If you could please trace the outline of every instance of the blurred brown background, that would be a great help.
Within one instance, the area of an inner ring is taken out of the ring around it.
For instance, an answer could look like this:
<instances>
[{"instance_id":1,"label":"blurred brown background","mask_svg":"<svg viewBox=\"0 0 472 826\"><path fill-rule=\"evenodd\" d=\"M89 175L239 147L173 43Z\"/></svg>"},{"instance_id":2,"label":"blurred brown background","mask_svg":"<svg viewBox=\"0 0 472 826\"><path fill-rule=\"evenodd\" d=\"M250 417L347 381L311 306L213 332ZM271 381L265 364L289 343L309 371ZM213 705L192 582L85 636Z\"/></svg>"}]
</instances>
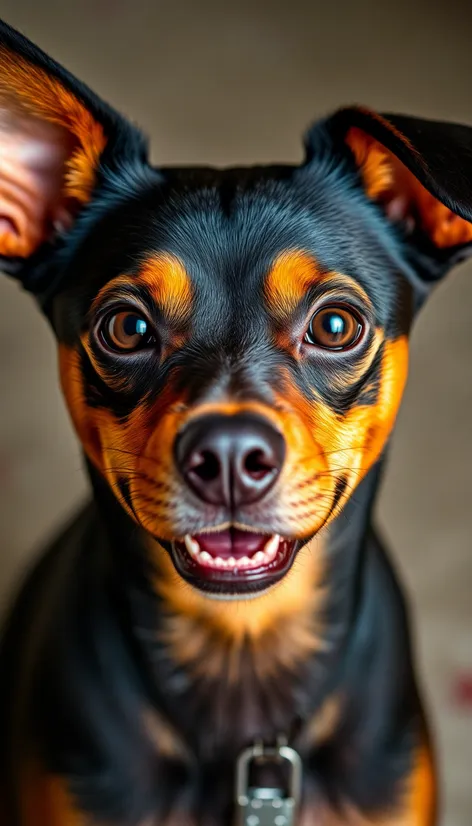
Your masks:
<instances>
[{"instance_id":1,"label":"blurred brown background","mask_svg":"<svg viewBox=\"0 0 472 826\"><path fill-rule=\"evenodd\" d=\"M337 2L333 0L226 0L81 0L1 0L1 14L151 134L154 162L226 164L297 160L301 155L300 133L311 120L344 103L361 102L376 108L472 123L472 6L465 0L399 0L395 2ZM419 654L423 677L436 720L445 786L445 826L469 826L472 818L472 707L453 702L454 682L463 671L472 674L472 500L472 265L464 265L441 285L420 317L413 338L410 377L382 495L379 516L414 601ZM0 598L3 607L25 563L86 492L80 456L57 389L54 345L48 329L30 299L4 278L0 282L0 365L2 385L0 420Z\"/></svg>"}]
</instances>

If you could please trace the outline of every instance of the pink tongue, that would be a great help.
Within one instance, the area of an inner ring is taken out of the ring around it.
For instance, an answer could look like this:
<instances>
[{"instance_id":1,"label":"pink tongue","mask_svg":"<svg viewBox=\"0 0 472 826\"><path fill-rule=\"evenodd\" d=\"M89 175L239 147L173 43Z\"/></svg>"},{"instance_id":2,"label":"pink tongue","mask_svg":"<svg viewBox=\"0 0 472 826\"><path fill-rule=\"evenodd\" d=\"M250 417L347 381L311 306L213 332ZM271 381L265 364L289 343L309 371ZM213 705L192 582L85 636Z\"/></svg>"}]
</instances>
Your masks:
<instances>
[{"instance_id":1,"label":"pink tongue","mask_svg":"<svg viewBox=\"0 0 472 826\"><path fill-rule=\"evenodd\" d=\"M230 557L241 558L245 556L250 557L259 551L263 549L269 538L269 536L233 529L219 532L194 535L194 539L199 543L201 550L205 551L214 557L219 557L225 559Z\"/></svg>"}]
</instances>

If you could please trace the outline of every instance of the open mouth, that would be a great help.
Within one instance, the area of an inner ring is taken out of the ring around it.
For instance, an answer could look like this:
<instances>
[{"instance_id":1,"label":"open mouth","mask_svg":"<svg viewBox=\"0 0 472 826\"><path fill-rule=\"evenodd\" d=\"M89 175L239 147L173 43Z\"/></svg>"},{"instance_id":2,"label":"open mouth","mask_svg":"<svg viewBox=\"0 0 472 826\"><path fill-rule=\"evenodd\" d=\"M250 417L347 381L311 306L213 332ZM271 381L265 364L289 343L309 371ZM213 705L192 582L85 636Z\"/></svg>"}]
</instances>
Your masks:
<instances>
[{"instance_id":1,"label":"open mouth","mask_svg":"<svg viewBox=\"0 0 472 826\"><path fill-rule=\"evenodd\" d=\"M188 582L201 590L218 594L249 594L264 590L279 581L291 567L296 549L296 541L285 539L277 535L266 535L232 527L224 530L185 536L183 540L173 542L174 562L179 572Z\"/></svg>"}]
</instances>

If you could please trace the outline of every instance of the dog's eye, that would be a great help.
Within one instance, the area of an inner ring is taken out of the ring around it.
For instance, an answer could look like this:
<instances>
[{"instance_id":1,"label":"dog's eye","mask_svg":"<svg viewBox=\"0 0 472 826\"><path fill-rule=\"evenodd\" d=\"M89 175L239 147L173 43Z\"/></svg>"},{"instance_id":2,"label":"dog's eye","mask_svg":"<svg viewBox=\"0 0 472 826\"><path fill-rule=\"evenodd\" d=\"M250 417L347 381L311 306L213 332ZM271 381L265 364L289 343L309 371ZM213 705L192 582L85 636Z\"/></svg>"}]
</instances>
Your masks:
<instances>
[{"instance_id":1,"label":"dog's eye","mask_svg":"<svg viewBox=\"0 0 472 826\"><path fill-rule=\"evenodd\" d=\"M330 350L343 350L352 347L360 338L363 330L363 326L358 316L352 310L342 307L322 307L313 315L305 336L306 343Z\"/></svg>"},{"instance_id":2,"label":"dog's eye","mask_svg":"<svg viewBox=\"0 0 472 826\"><path fill-rule=\"evenodd\" d=\"M151 345L156 341L153 335L149 324L143 317L136 313L128 311L123 311L106 316L101 326L100 333L103 341L111 350L122 352L135 352Z\"/></svg>"}]
</instances>

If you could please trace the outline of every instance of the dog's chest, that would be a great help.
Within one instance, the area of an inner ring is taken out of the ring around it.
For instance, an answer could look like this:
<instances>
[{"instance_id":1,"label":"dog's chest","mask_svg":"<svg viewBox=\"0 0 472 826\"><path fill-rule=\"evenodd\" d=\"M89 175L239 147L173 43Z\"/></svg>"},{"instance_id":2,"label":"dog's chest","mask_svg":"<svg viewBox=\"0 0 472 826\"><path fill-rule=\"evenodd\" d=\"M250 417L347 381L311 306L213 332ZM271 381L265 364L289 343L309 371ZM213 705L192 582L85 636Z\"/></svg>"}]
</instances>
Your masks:
<instances>
[{"instance_id":1,"label":"dog's chest","mask_svg":"<svg viewBox=\"0 0 472 826\"><path fill-rule=\"evenodd\" d=\"M293 819L287 817L282 823L283 805L270 811L255 809L239 810L237 804L237 764L240 756L249 743L274 743L278 736L294 739L303 759L311 755L317 744L329 738L339 718L339 704L336 698L329 698L317 708L309 719L301 721L302 708L306 707L301 687L307 683L301 674L277 670L272 677L264 680L254 672L253 664L249 658L234 684L219 682L193 685L179 703L181 725L171 724L154 711L148 714L147 729L153 739L156 751L164 759L163 770L168 788L173 787L171 810L168 821L159 814L150 822L150 826L230 826L297 826L301 823L302 811ZM270 788L279 787L281 799L290 796L289 772L280 771L279 765L259 766L251 776L251 785ZM338 826L324 814L321 820L322 807L311 795L304 807L304 822ZM188 808L181 808L181 801L188 801ZM313 771L306 763L306 773Z\"/></svg>"},{"instance_id":2,"label":"dog's chest","mask_svg":"<svg viewBox=\"0 0 472 826\"><path fill-rule=\"evenodd\" d=\"M289 739L297 734L307 718L317 713L319 703L312 683L322 684L323 664L305 660L287 665L280 661L281 649L273 639L268 637L265 646L246 642L235 645L208 640L208 649L203 644L198 657L182 664L172 657L159 656L160 694L165 700L166 711L162 716L169 721L174 732L175 748L181 753L188 751L204 764L222 766L234 764L240 751L256 741L274 743L279 737ZM154 744L159 754L161 750L162 723L152 728ZM155 706L150 718L158 719L160 715ZM190 645L194 647L196 638L189 637Z\"/></svg>"}]
</instances>

